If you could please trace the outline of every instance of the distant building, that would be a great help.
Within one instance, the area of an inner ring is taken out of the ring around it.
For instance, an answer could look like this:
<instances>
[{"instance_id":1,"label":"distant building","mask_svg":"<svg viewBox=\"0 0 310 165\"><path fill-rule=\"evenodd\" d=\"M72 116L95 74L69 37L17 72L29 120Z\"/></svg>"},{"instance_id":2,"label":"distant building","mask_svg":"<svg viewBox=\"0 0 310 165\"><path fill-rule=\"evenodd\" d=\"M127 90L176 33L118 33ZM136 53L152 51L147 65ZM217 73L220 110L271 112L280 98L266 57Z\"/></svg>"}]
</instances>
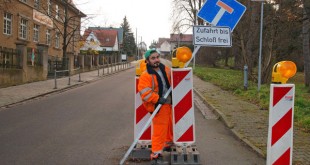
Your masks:
<instances>
[{"instance_id":1,"label":"distant building","mask_svg":"<svg viewBox=\"0 0 310 165\"><path fill-rule=\"evenodd\" d=\"M185 34L179 33L181 34L170 34L170 40L171 48L172 50L183 45L192 45L193 43L193 35L191 34Z\"/></svg>"},{"instance_id":2,"label":"distant building","mask_svg":"<svg viewBox=\"0 0 310 165\"><path fill-rule=\"evenodd\" d=\"M193 44L193 41L192 34L170 34L170 38L159 38L157 43L156 48L157 49L164 55L167 55L172 53L172 51L178 47L186 45L188 46Z\"/></svg>"},{"instance_id":3,"label":"distant building","mask_svg":"<svg viewBox=\"0 0 310 165\"><path fill-rule=\"evenodd\" d=\"M111 28L89 28L85 30L81 41L81 46L80 50L89 50L104 51L111 52L118 51L120 50L119 33L123 34L122 33L115 29Z\"/></svg>"},{"instance_id":4,"label":"distant building","mask_svg":"<svg viewBox=\"0 0 310 165\"><path fill-rule=\"evenodd\" d=\"M170 40L169 38L159 38L157 43L156 48L160 51L162 55L167 55L171 53L171 49Z\"/></svg>"},{"instance_id":5,"label":"distant building","mask_svg":"<svg viewBox=\"0 0 310 165\"><path fill-rule=\"evenodd\" d=\"M146 53L147 47L147 46L145 42L140 42L138 45L139 59L140 57L143 58L144 56L145 51Z\"/></svg>"}]
</instances>

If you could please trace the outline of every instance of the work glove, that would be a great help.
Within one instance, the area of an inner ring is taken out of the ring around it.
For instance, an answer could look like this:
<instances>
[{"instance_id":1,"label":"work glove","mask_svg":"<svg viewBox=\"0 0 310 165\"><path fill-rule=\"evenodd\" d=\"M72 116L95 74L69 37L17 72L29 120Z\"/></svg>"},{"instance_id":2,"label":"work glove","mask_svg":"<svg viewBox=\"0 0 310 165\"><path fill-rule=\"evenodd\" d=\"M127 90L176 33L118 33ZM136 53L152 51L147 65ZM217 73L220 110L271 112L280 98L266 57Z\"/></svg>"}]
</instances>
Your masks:
<instances>
[{"instance_id":1,"label":"work glove","mask_svg":"<svg viewBox=\"0 0 310 165\"><path fill-rule=\"evenodd\" d=\"M164 97L160 97L157 102L159 104L165 104L166 100Z\"/></svg>"}]
</instances>

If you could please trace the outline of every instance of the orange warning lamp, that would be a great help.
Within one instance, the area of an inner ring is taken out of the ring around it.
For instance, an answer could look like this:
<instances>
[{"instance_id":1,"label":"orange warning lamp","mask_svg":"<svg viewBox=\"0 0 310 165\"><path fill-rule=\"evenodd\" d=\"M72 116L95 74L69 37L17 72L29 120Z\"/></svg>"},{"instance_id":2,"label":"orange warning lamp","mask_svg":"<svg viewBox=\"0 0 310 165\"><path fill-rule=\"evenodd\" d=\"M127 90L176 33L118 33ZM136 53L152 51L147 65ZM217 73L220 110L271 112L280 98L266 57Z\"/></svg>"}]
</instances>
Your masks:
<instances>
[{"instance_id":1,"label":"orange warning lamp","mask_svg":"<svg viewBox=\"0 0 310 165\"><path fill-rule=\"evenodd\" d=\"M138 60L136 66L136 75L139 76L141 75L144 70L146 70L146 64L144 59L140 59L142 60Z\"/></svg>"},{"instance_id":2,"label":"orange warning lamp","mask_svg":"<svg viewBox=\"0 0 310 165\"><path fill-rule=\"evenodd\" d=\"M274 83L285 84L289 78L293 77L296 74L297 70L295 63L291 61L282 61L277 63L273 66L272 77L272 83Z\"/></svg>"},{"instance_id":3,"label":"orange warning lamp","mask_svg":"<svg viewBox=\"0 0 310 165\"><path fill-rule=\"evenodd\" d=\"M191 59L192 55L192 51L187 47L183 46L176 49L176 58L172 58L172 61L173 67L177 66L181 68L183 68L186 62L187 62Z\"/></svg>"}]
</instances>

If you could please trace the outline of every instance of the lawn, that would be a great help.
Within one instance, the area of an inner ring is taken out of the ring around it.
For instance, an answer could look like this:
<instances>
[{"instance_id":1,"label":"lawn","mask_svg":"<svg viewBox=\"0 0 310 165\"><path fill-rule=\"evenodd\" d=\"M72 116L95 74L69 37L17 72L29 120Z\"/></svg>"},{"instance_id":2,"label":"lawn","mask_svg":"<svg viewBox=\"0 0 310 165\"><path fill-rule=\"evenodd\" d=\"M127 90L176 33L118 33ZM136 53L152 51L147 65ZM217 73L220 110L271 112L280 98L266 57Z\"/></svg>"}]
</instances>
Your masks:
<instances>
[{"instance_id":1,"label":"lawn","mask_svg":"<svg viewBox=\"0 0 310 165\"><path fill-rule=\"evenodd\" d=\"M243 83L244 79L243 76L243 72L239 70L226 69L212 68L199 66L195 65L194 74L204 80L212 83L220 87L225 90L229 91L238 96L248 101L256 104L263 110L268 110L269 106L270 84L262 84L259 92L257 89L257 82L253 82L249 81L248 89L245 91ZM294 122L301 128L306 132L310 132L310 92L309 88L305 88L304 83L304 77L303 73L297 73L294 77L289 80L288 83L295 83L295 95L294 118Z\"/></svg>"}]
</instances>

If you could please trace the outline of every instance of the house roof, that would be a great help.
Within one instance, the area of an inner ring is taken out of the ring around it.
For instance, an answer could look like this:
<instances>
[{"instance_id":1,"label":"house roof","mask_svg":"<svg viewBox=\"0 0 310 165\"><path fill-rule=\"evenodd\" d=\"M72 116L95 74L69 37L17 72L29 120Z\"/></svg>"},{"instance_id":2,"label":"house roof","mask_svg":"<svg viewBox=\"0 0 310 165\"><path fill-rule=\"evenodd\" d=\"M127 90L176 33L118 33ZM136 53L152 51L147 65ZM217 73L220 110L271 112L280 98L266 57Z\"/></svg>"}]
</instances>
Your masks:
<instances>
[{"instance_id":1,"label":"house roof","mask_svg":"<svg viewBox=\"0 0 310 165\"><path fill-rule=\"evenodd\" d=\"M170 38L159 38L156 46L158 48L166 41L169 43L170 42Z\"/></svg>"},{"instance_id":2,"label":"house roof","mask_svg":"<svg viewBox=\"0 0 310 165\"><path fill-rule=\"evenodd\" d=\"M193 35L191 34L184 34L180 33L182 34L170 34L170 42L176 42L180 41L181 42L192 42L193 40Z\"/></svg>"},{"instance_id":3,"label":"house roof","mask_svg":"<svg viewBox=\"0 0 310 165\"><path fill-rule=\"evenodd\" d=\"M93 30L117 30L118 32L118 37L117 35L118 39L118 41L121 45L123 41L123 28L119 27L121 28L106 27L102 27L98 26L100 27L88 27L88 29Z\"/></svg>"},{"instance_id":4,"label":"house roof","mask_svg":"<svg viewBox=\"0 0 310 165\"><path fill-rule=\"evenodd\" d=\"M83 40L87 40L86 39L92 31L93 32L95 36L96 36L100 43L100 46L105 47L113 47L115 44L118 31L117 30L109 29L104 29L94 30L86 29L83 36Z\"/></svg>"}]
</instances>

